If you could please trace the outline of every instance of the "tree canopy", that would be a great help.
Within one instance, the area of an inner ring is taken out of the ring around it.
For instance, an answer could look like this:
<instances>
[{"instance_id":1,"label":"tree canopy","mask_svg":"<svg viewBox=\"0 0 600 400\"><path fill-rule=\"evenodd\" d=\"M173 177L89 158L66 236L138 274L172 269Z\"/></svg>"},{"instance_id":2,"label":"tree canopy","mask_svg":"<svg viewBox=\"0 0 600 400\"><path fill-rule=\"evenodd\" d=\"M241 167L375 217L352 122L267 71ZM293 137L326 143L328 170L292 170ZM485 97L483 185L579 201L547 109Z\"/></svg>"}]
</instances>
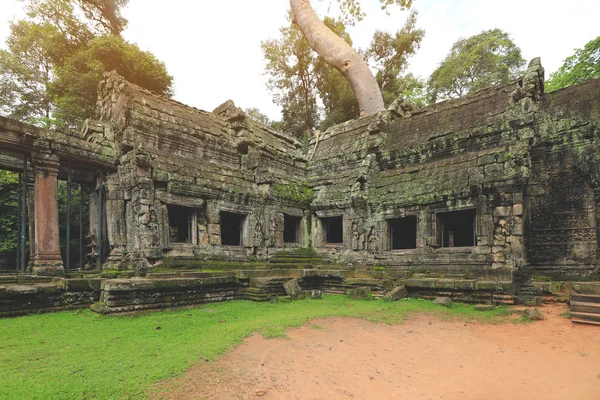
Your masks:
<instances>
[{"instance_id":1,"label":"tree canopy","mask_svg":"<svg viewBox=\"0 0 600 400\"><path fill-rule=\"evenodd\" d=\"M360 113L356 98L347 80L340 71L332 66L310 48L307 40L294 23L280 29L280 38L263 41L262 48L266 61L265 72L268 77L268 87L273 96L274 102L282 107L282 122L280 128L300 138L318 128L324 130L335 124L359 117ZM370 46L364 53L365 58L377 69L377 81L381 88L386 106L401 95L415 101L418 106L423 105L424 96L424 82L410 74L404 75L408 58L416 52L424 35L424 31L416 28L416 12L412 12L401 30L394 34L377 31ZM353 43L343 20L325 17L322 22L350 47Z\"/></svg>"},{"instance_id":2,"label":"tree canopy","mask_svg":"<svg viewBox=\"0 0 600 400\"><path fill-rule=\"evenodd\" d=\"M7 40L7 50L0 51L0 112L14 118L47 127L65 130L78 129L83 120L94 116L98 84L103 72L115 70L133 83L167 96L171 95L172 78L167 72L165 65L148 52L142 51L135 45L125 41L115 32L120 32L126 25L126 20L120 16L119 7L128 2L121 0L29 0L26 6L27 18L10 24L10 34Z\"/></svg>"},{"instance_id":3,"label":"tree canopy","mask_svg":"<svg viewBox=\"0 0 600 400\"><path fill-rule=\"evenodd\" d=\"M383 95L384 103L386 107L400 96L420 107L425 104L425 82L411 74L404 75L408 64L408 59L416 53L424 36L425 31L416 27L417 12L413 10L400 30L393 35L379 30L375 32L370 46L366 52L366 57L369 63L377 69L376 78Z\"/></svg>"},{"instance_id":4,"label":"tree canopy","mask_svg":"<svg viewBox=\"0 0 600 400\"><path fill-rule=\"evenodd\" d=\"M550 78L546 83L546 91L551 91L560 89L569 86L577 84L600 77L600 35L598 37L588 42L583 49L576 49L573 55L565 59L564 63L555 73L551 74Z\"/></svg>"},{"instance_id":5,"label":"tree canopy","mask_svg":"<svg viewBox=\"0 0 600 400\"><path fill-rule=\"evenodd\" d=\"M319 116L314 70L315 54L295 25L291 24L280 29L280 38L271 40L263 41L261 45L266 62L265 71L268 77L267 86L273 97L274 102L282 107L282 114L281 129L298 138L304 137L318 124Z\"/></svg>"},{"instance_id":6,"label":"tree canopy","mask_svg":"<svg viewBox=\"0 0 600 400\"><path fill-rule=\"evenodd\" d=\"M521 50L515 44L507 33L499 29L491 29L465 39L461 38L453 45L450 52L440 65L432 74L428 82L430 99L432 102L466 95L469 92L487 86L506 83L518 76L522 71L525 61L521 55Z\"/></svg>"},{"instance_id":7,"label":"tree canopy","mask_svg":"<svg viewBox=\"0 0 600 400\"><path fill-rule=\"evenodd\" d=\"M319 19L312 7L310 0L289 0L294 23L296 24L311 47L328 64L339 71L349 84L356 98L361 116L375 114L385 108L382 92L363 56ZM337 0L346 22L351 23L362 18L364 14L361 9L359 0ZM411 8L412 0L379 0L382 9L387 10L390 6L395 5L402 9Z\"/></svg>"}]
</instances>

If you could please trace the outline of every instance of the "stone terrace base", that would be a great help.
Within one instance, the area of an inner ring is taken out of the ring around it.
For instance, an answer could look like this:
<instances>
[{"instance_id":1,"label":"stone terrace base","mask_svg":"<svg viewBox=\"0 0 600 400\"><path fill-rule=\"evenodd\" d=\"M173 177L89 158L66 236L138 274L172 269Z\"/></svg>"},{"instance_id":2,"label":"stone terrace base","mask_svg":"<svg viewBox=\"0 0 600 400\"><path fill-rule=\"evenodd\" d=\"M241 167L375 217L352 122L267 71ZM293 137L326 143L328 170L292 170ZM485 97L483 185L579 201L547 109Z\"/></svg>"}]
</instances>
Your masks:
<instances>
[{"instance_id":1,"label":"stone terrace base","mask_svg":"<svg viewBox=\"0 0 600 400\"><path fill-rule=\"evenodd\" d=\"M224 272L180 272L151 274L146 278L113 279L99 278L72 279L6 275L0 276L0 316L13 316L93 306L93 310L103 313L118 313L170 308L238 299L246 299L256 301L267 301L286 296L283 284L294 277L304 290L319 290L332 294L345 294L349 289L361 287L369 288L374 297L381 297L399 285L404 285L410 297L431 299L440 296L450 297L454 302L485 304L519 304L518 290L514 284L506 280L452 278L410 277L393 277L386 271L345 270L341 269L272 269L268 270L243 270ZM568 301L570 293L600 293L600 282L535 282L534 286L537 302Z\"/></svg>"},{"instance_id":2,"label":"stone terrace base","mask_svg":"<svg viewBox=\"0 0 600 400\"><path fill-rule=\"evenodd\" d=\"M267 301L286 296L283 284L291 279L296 279L303 290L321 290L326 293L335 294L344 294L351 288L368 287L374 296L381 297L398 285L403 284L411 297L432 298L439 296L447 296L458 302L494 304L515 304L515 287L510 281L495 281L471 279L450 279L428 278L394 279L381 271L372 271L297 269L276 269L274 270L261 270L235 271L224 273L219 276L206 277L206 273L200 272L196 273L190 272L166 274L160 274L160 279L152 278L152 273L148 278L118 279L102 281L100 301L93 309L102 313L115 313L167 308L235 299L247 299L257 301Z\"/></svg>"},{"instance_id":3,"label":"stone terrace base","mask_svg":"<svg viewBox=\"0 0 600 400\"><path fill-rule=\"evenodd\" d=\"M0 317L24 315L34 313L59 311L89 306L99 300L101 279L70 279L33 276L0 275Z\"/></svg>"}]
</instances>

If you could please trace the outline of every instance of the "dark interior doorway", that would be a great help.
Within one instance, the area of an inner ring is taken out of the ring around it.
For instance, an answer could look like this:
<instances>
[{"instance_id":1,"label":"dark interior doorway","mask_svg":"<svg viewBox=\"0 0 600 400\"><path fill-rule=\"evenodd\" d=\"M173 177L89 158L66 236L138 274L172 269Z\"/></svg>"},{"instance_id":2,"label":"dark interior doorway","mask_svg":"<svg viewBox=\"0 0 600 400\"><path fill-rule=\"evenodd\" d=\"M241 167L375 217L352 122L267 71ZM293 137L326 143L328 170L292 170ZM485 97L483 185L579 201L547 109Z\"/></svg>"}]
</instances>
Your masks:
<instances>
[{"instance_id":1,"label":"dark interior doorway","mask_svg":"<svg viewBox=\"0 0 600 400\"><path fill-rule=\"evenodd\" d=\"M416 216L406 216L408 217L388 220L388 228L390 248L391 250L412 249L416 249L417 229L417 220Z\"/></svg>"},{"instance_id":2,"label":"dark interior doorway","mask_svg":"<svg viewBox=\"0 0 600 400\"><path fill-rule=\"evenodd\" d=\"M299 241L300 231L301 217L292 216L284 215L284 232L283 230L284 243L298 243Z\"/></svg>"},{"instance_id":3,"label":"dark interior doorway","mask_svg":"<svg viewBox=\"0 0 600 400\"><path fill-rule=\"evenodd\" d=\"M169 220L169 238L171 243L191 243L192 233L191 235L192 223L192 209L186 207L174 205L167 205Z\"/></svg>"},{"instance_id":4,"label":"dark interior doorway","mask_svg":"<svg viewBox=\"0 0 600 400\"><path fill-rule=\"evenodd\" d=\"M467 247L476 245L476 210L474 209L440 213L436 214L439 222L441 245L441 247Z\"/></svg>"},{"instance_id":5,"label":"dark interior doorway","mask_svg":"<svg viewBox=\"0 0 600 400\"><path fill-rule=\"evenodd\" d=\"M246 216L242 214L233 213L227 212L221 212L220 216L221 234L221 245L240 246L243 244L243 224Z\"/></svg>"},{"instance_id":6,"label":"dark interior doorway","mask_svg":"<svg viewBox=\"0 0 600 400\"><path fill-rule=\"evenodd\" d=\"M330 217L321 219L325 234L325 242L329 244L338 244L343 243L343 219L342 215L337 217Z\"/></svg>"}]
</instances>

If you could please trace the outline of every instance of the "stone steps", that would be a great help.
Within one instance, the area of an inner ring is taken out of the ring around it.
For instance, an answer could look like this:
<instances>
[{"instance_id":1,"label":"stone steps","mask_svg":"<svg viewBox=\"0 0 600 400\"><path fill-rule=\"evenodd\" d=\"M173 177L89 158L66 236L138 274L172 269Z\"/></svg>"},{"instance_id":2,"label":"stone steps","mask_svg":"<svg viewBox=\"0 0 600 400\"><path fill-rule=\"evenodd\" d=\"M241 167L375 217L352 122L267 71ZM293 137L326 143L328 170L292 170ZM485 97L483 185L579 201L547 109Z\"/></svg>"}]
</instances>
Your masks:
<instances>
[{"instance_id":1,"label":"stone steps","mask_svg":"<svg viewBox=\"0 0 600 400\"><path fill-rule=\"evenodd\" d=\"M600 304L600 295L577 294L574 293L575 294L571 294L570 300L573 302L583 302L596 303Z\"/></svg>"},{"instance_id":2,"label":"stone steps","mask_svg":"<svg viewBox=\"0 0 600 400\"><path fill-rule=\"evenodd\" d=\"M594 294L589 294L575 293L571 295L570 302L570 306L572 322L576 323L596 325L600 325L600 295Z\"/></svg>"},{"instance_id":3,"label":"stone steps","mask_svg":"<svg viewBox=\"0 0 600 400\"><path fill-rule=\"evenodd\" d=\"M581 312L585 313L600 314L600 302L589 302L575 301L571 301L570 304L571 313L576 313Z\"/></svg>"},{"instance_id":4,"label":"stone steps","mask_svg":"<svg viewBox=\"0 0 600 400\"><path fill-rule=\"evenodd\" d=\"M587 320L576 318L572 318L572 322L574 323L590 325L600 326L600 322L595 321Z\"/></svg>"},{"instance_id":5,"label":"stone steps","mask_svg":"<svg viewBox=\"0 0 600 400\"><path fill-rule=\"evenodd\" d=\"M578 321L576 322L585 323L590 321L592 322L596 322L600 323L600 314L596 313L575 312L571 312L571 315L572 319L576 319Z\"/></svg>"}]
</instances>

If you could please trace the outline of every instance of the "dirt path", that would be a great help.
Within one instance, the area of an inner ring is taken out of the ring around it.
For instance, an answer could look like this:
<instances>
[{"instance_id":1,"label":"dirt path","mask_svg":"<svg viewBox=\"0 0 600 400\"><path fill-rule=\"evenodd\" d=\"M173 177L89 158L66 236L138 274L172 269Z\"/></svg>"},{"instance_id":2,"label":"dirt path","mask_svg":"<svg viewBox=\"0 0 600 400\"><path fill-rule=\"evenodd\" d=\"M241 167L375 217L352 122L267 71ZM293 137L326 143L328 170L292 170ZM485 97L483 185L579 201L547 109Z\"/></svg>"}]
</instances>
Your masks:
<instances>
[{"instance_id":1,"label":"dirt path","mask_svg":"<svg viewBox=\"0 0 600 400\"><path fill-rule=\"evenodd\" d=\"M541 308L546 320L530 324L485 325L444 320L428 315L413 315L402 325L388 326L355 319L334 318L314 321L307 325L287 332L290 339L265 340L257 333L218 361L197 364L183 377L166 383L162 388L174 388L167 393L160 394L158 398L187 399L490 399L559 399L600 400L600 327L574 325L567 319L560 317L567 307L558 305Z\"/></svg>"}]
</instances>

